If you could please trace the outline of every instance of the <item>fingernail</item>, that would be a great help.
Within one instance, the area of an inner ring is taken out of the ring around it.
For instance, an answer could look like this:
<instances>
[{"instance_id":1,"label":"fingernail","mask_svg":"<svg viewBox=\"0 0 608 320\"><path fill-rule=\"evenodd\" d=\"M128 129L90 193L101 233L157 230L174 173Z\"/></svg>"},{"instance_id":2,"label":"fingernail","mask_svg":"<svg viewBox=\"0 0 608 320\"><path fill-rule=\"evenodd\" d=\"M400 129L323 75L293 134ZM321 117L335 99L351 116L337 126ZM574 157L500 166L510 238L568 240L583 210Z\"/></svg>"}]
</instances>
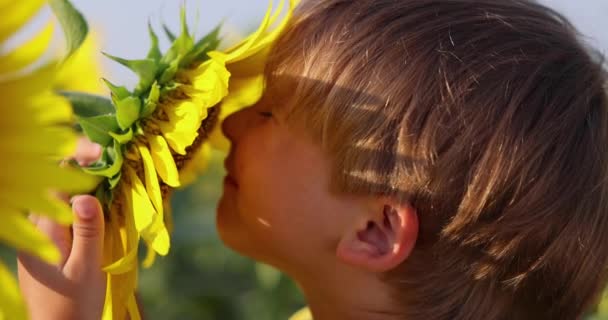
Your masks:
<instances>
[{"instance_id":1,"label":"fingernail","mask_svg":"<svg viewBox=\"0 0 608 320\"><path fill-rule=\"evenodd\" d=\"M79 218L84 219L90 219L94 218L97 213L98 208L95 202L90 199L87 199L86 196L79 196L72 198L74 205L74 209Z\"/></svg>"}]
</instances>

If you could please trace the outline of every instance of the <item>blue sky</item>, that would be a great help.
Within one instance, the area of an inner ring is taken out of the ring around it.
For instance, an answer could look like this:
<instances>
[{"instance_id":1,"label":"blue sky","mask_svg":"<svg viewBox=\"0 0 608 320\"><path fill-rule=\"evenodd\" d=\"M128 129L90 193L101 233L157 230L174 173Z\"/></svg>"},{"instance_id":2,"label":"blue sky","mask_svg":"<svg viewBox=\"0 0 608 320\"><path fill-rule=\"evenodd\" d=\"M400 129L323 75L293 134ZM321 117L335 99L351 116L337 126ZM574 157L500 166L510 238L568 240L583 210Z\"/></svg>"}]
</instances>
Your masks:
<instances>
[{"instance_id":1,"label":"blue sky","mask_svg":"<svg viewBox=\"0 0 608 320\"><path fill-rule=\"evenodd\" d=\"M268 5L268 0L126 0L73 0L74 5L79 8L90 22L94 29L99 30L100 46L101 50L125 58L141 58L146 54L149 42L147 35L147 20L151 21L153 26L158 27L164 22L175 29L179 26L179 8L184 3L189 10L189 21L199 21L196 30L201 34L211 29L224 19L227 33L238 35L239 31L253 29L261 19ZM608 54L608 0L540 0L545 4L554 8L571 19L576 26L589 38L589 42L603 52ZM108 78L117 83L133 84L135 77L115 63L104 59L104 67Z\"/></svg>"}]
</instances>

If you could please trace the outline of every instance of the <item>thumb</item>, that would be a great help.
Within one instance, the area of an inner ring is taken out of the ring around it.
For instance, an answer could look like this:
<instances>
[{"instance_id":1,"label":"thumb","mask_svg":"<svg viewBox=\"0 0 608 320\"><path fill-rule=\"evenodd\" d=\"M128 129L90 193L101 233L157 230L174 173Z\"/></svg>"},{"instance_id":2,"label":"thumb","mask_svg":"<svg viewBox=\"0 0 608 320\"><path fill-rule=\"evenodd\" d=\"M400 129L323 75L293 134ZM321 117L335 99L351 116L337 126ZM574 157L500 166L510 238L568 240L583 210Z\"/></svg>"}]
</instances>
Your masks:
<instances>
[{"instance_id":1,"label":"thumb","mask_svg":"<svg viewBox=\"0 0 608 320\"><path fill-rule=\"evenodd\" d=\"M102 209L100 203L95 197L88 195L75 196L72 200L72 209L74 213L73 236L72 249L69 257L66 263L66 269L75 271L79 274L89 271L96 271L100 270L102 261L104 236L104 218Z\"/></svg>"}]
</instances>

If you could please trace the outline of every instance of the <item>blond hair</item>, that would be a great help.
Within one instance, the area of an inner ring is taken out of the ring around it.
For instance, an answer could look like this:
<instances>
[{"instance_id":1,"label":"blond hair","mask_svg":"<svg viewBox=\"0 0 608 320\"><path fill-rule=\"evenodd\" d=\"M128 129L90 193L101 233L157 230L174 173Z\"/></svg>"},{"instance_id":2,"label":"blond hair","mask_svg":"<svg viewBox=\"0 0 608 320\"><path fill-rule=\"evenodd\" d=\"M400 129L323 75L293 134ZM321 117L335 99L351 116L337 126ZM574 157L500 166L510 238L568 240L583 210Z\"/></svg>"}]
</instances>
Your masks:
<instances>
[{"instance_id":1,"label":"blond hair","mask_svg":"<svg viewBox=\"0 0 608 320\"><path fill-rule=\"evenodd\" d=\"M417 209L421 227L414 252L400 267L384 276L395 290L395 301L402 305L405 319L575 319L591 306L606 277L608 254L608 172L607 100L602 62L580 43L576 31L565 18L554 11L528 0L319 0L302 3L291 24L272 51L267 71L268 85L266 95L288 115L291 125L304 127L332 158L332 180L338 192L385 195L408 201Z\"/></svg>"}]
</instances>

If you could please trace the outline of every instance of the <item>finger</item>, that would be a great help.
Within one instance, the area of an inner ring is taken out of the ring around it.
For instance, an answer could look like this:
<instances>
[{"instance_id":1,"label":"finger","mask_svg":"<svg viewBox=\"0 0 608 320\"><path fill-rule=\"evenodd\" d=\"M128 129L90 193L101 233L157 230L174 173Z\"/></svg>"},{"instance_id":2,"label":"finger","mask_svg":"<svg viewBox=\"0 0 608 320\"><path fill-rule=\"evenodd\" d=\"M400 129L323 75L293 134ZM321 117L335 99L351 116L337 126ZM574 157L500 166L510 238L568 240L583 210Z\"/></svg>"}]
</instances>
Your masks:
<instances>
[{"instance_id":1,"label":"finger","mask_svg":"<svg viewBox=\"0 0 608 320\"><path fill-rule=\"evenodd\" d=\"M88 195L81 195L73 198L72 205L72 209L74 213L74 223L72 229L73 233L72 248L70 255L65 266L66 270L70 270L76 274L81 275L99 271L101 266L103 250L104 224L103 212L100 203L95 197Z\"/></svg>"},{"instance_id":2,"label":"finger","mask_svg":"<svg viewBox=\"0 0 608 320\"><path fill-rule=\"evenodd\" d=\"M73 158L80 164L78 165L84 166L88 165L96 161L101 156L102 150L101 146L97 144L92 142L85 137L81 137L78 141L76 151Z\"/></svg>"},{"instance_id":3,"label":"finger","mask_svg":"<svg viewBox=\"0 0 608 320\"><path fill-rule=\"evenodd\" d=\"M18 252L17 258L18 264L17 263L18 278L21 289L27 298L29 296L34 296L44 287L50 288L59 293L67 296L70 292L72 290L68 282L66 282L60 269L55 265L51 265L42 260L37 257L24 252Z\"/></svg>"},{"instance_id":4,"label":"finger","mask_svg":"<svg viewBox=\"0 0 608 320\"><path fill-rule=\"evenodd\" d=\"M69 254L71 245L71 236L68 227L59 225L44 216L39 216L34 214L30 214L30 220L36 225L39 230L51 239L61 252L62 259L59 264L52 265L42 260L38 257L24 252L18 252L18 275L20 286L26 296L36 296L42 287L54 288L53 290L62 294L66 294L70 292L68 284L63 280L64 278L61 272L61 266Z\"/></svg>"}]
</instances>

